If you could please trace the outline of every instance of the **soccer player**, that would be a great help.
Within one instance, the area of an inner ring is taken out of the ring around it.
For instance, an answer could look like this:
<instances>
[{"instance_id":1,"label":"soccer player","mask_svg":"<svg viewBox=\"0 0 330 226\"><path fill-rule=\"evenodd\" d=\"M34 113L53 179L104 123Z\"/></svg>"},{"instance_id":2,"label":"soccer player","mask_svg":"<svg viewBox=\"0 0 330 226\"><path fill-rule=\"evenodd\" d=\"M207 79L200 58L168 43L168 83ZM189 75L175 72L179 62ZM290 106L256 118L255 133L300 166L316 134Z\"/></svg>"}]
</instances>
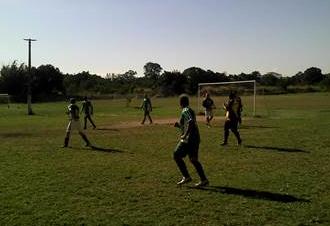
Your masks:
<instances>
[{"instance_id":1,"label":"soccer player","mask_svg":"<svg viewBox=\"0 0 330 226\"><path fill-rule=\"evenodd\" d=\"M150 124L152 124L152 120L150 114L151 111L152 113L152 106L151 101L148 96L149 95L145 94L144 97L141 107L142 110L143 108L144 113L144 117L141 123L142 124L144 124L145 121L147 117L148 117Z\"/></svg>"},{"instance_id":2,"label":"soccer player","mask_svg":"<svg viewBox=\"0 0 330 226\"><path fill-rule=\"evenodd\" d=\"M183 94L180 98L180 105L182 109L181 116L179 122L175 122L175 127L181 128L181 134L179 143L178 143L174 152L174 159L179 169L183 176L182 180L177 183L177 185L181 185L192 181L183 158L188 155L191 162L195 168L200 178L200 182L196 184L196 187L207 186L209 182L205 175L203 168L201 164L198 160L198 154L200 139L199 129L198 128L194 111L189 107L189 97Z\"/></svg>"},{"instance_id":3,"label":"soccer player","mask_svg":"<svg viewBox=\"0 0 330 226\"><path fill-rule=\"evenodd\" d=\"M224 126L224 140L222 144L220 145L227 145L229 134L229 130L231 130L233 132L237 139L238 144L239 146L242 142L238 129L239 118L239 114L238 111L240 108L236 106L239 106L239 103L237 103L236 96L233 92L231 92L228 100L225 104L224 102L224 108L226 111L226 116Z\"/></svg>"},{"instance_id":4,"label":"soccer player","mask_svg":"<svg viewBox=\"0 0 330 226\"><path fill-rule=\"evenodd\" d=\"M238 113L237 114L239 125L243 124L242 123L241 112L243 111L243 107L241 98L238 95L236 91L234 92L235 98L234 104L233 106L234 112Z\"/></svg>"},{"instance_id":5,"label":"soccer player","mask_svg":"<svg viewBox=\"0 0 330 226\"><path fill-rule=\"evenodd\" d=\"M211 98L209 93L206 93L205 98L202 103L202 104L205 109L205 114L206 124L209 128L211 126L210 123L213 118L213 110L215 107L214 102Z\"/></svg>"},{"instance_id":6,"label":"soccer player","mask_svg":"<svg viewBox=\"0 0 330 226\"><path fill-rule=\"evenodd\" d=\"M72 130L77 130L80 135L85 142L86 142L86 146L91 146L91 144L88 139L86 135L82 132L79 117L79 108L76 104L76 100L73 98L71 98L70 101L70 105L68 105L68 112L70 120L69 121L66 132L66 136L65 138L63 147L68 147L70 136Z\"/></svg>"},{"instance_id":7,"label":"soccer player","mask_svg":"<svg viewBox=\"0 0 330 226\"><path fill-rule=\"evenodd\" d=\"M87 127L87 118L93 126L93 129L96 129L96 126L93 121L91 117L93 114L93 106L90 100L89 101L86 95L84 98L84 100L82 104L82 108L81 112L84 112L84 129L88 128Z\"/></svg>"}]
</instances>

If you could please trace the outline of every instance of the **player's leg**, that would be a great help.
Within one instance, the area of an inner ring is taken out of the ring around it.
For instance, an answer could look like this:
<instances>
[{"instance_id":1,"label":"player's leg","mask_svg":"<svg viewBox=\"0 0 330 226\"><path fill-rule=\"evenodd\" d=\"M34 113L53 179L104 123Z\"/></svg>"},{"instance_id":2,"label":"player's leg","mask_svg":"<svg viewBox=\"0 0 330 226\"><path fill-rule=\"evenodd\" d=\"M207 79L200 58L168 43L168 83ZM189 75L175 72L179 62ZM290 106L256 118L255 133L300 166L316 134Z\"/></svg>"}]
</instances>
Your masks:
<instances>
[{"instance_id":1,"label":"player's leg","mask_svg":"<svg viewBox=\"0 0 330 226\"><path fill-rule=\"evenodd\" d=\"M70 137L72 126L72 122L71 119L67 127L66 131L66 135L64 140L64 144L63 147L68 147Z\"/></svg>"},{"instance_id":2,"label":"player's leg","mask_svg":"<svg viewBox=\"0 0 330 226\"><path fill-rule=\"evenodd\" d=\"M179 142L175 149L173 157L183 177L182 180L177 183L179 185L187 183L191 181L191 178L186 166L185 161L184 163L183 159L187 154L187 144L185 143Z\"/></svg>"},{"instance_id":3,"label":"player's leg","mask_svg":"<svg viewBox=\"0 0 330 226\"><path fill-rule=\"evenodd\" d=\"M236 122L236 120L232 122L231 126L231 130L237 139L237 140L239 146L242 142L238 129L238 119Z\"/></svg>"},{"instance_id":4,"label":"player's leg","mask_svg":"<svg viewBox=\"0 0 330 226\"><path fill-rule=\"evenodd\" d=\"M149 120L150 124L152 124L152 120L150 114L150 112L148 112L147 116Z\"/></svg>"},{"instance_id":5,"label":"player's leg","mask_svg":"<svg viewBox=\"0 0 330 226\"><path fill-rule=\"evenodd\" d=\"M87 129L87 121L88 115L85 114L84 119L84 129Z\"/></svg>"},{"instance_id":6,"label":"player's leg","mask_svg":"<svg viewBox=\"0 0 330 226\"><path fill-rule=\"evenodd\" d=\"M88 119L93 126L94 130L96 127L96 126L93 121L90 115L88 115Z\"/></svg>"},{"instance_id":7,"label":"player's leg","mask_svg":"<svg viewBox=\"0 0 330 226\"><path fill-rule=\"evenodd\" d=\"M229 134L230 125L230 121L226 120L224 126L224 139L222 145L227 145Z\"/></svg>"},{"instance_id":8,"label":"player's leg","mask_svg":"<svg viewBox=\"0 0 330 226\"><path fill-rule=\"evenodd\" d=\"M81 131L79 131L79 133L82 138L85 142L86 144L84 145L88 146L91 146L91 144L86 135Z\"/></svg>"},{"instance_id":9,"label":"player's leg","mask_svg":"<svg viewBox=\"0 0 330 226\"><path fill-rule=\"evenodd\" d=\"M144 124L147 116L147 111L144 111L144 117L141 123L142 124Z\"/></svg>"},{"instance_id":10,"label":"player's leg","mask_svg":"<svg viewBox=\"0 0 330 226\"><path fill-rule=\"evenodd\" d=\"M209 182L206 176L203 168L201 163L200 163L198 159L198 155L199 143L196 142L195 144L190 144L189 146L190 150L189 155L190 162L192 163L196 170L200 178L200 182L195 185L197 186L205 186L209 184Z\"/></svg>"},{"instance_id":11,"label":"player's leg","mask_svg":"<svg viewBox=\"0 0 330 226\"><path fill-rule=\"evenodd\" d=\"M77 130L79 134L85 142L86 144L86 146L91 146L91 144L88 139L86 135L83 132L81 128L80 122L79 120L75 120L73 121L72 122L72 129L73 129Z\"/></svg>"}]
</instances>

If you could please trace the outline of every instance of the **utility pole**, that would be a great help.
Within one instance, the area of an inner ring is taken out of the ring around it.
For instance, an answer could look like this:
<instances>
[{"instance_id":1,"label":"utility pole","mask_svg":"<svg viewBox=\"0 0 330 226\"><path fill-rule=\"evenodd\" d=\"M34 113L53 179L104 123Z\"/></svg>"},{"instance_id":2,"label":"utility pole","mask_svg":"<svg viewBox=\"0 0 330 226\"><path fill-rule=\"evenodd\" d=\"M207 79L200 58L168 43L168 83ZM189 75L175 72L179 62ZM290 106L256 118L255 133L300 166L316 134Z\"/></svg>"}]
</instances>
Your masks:
<instances>
[{"instance_id":1,"label":"utility pole","mask_svg":"<svg viewBox=\"0 0 330 226\"><path fill-rule=\"evenodd\" d=\"M32 102L31 81L31 48L31 42L33 41L38 41L35 39L28 38L30 39L25 39L23 40L28 41L28 76L27 93L27 99L28 111L28 115L33 115L32 106Z\"/></svg>"}]
</instances>

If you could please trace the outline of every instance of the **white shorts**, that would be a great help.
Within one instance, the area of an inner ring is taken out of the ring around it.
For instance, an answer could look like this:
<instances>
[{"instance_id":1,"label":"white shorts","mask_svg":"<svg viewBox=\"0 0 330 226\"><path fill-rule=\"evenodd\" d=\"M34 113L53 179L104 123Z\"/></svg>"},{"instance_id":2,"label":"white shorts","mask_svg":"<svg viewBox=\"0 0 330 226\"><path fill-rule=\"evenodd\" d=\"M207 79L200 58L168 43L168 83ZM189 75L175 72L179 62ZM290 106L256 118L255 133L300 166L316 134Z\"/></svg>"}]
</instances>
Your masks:
<instances>
[{"instance_id":1,"label":"white shorts","mask_svg":"<svg viewBox=\"0 0 330 226\"><path fill-rule=\"evenodd\" d=\"M68 125L67 128L66 132L71 132L73 130L77 130L78 132L82 132L80 122L79 120L70 120Z\"/></svg>"},{"instance_id":2,"label":"white shorts","mask_svg":"<svg viewBox=\"0 0 330 226\"><path fill-rule=\"evenodd\" d=\"M205 110L205 117L213 117L213 110L211 109L209 110Z\"/></svg>"}]
</instances>

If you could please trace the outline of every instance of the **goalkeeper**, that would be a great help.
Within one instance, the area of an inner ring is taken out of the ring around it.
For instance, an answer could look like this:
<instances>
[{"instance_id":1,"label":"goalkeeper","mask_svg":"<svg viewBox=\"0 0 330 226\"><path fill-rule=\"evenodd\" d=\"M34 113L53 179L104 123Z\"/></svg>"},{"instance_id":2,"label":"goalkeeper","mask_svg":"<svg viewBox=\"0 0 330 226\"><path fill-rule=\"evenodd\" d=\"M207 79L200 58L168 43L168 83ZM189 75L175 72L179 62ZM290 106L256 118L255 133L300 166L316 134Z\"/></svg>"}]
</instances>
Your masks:
<instances>
[{"instance_id":1,"label":"goalkeeper","mask_svg":"<svg viewBox=\"0 0 330 226\"><path fill-rule=\"evenodd\" d=\"M224 127L224 139L222 145L227 145L229 134L229 129L233 132L237 139L238 145L241 145L242 141L238 130L238 126L240 118L240 111L241 107L240 106L241 102L237 103L237 101L235 93L231 92L228 101L224 104L224 108L226 111L226 115Z\"/></svg>"},{"instance_id":2,"label":"goalkeeper","mask_svg":"<svg viewBox=\"0 0 330 226\"><path fill-rule=\"evenodd\" d=\"M206 124L209 128L211 126L210 123L213 118L214 114L213 116L213 109L215 109L216 108L214 104L214 102L211 98L209 93L206 93L205 98L202 103L202 104L205 109L205 114Z\"/></svg>"}]
</instances>

